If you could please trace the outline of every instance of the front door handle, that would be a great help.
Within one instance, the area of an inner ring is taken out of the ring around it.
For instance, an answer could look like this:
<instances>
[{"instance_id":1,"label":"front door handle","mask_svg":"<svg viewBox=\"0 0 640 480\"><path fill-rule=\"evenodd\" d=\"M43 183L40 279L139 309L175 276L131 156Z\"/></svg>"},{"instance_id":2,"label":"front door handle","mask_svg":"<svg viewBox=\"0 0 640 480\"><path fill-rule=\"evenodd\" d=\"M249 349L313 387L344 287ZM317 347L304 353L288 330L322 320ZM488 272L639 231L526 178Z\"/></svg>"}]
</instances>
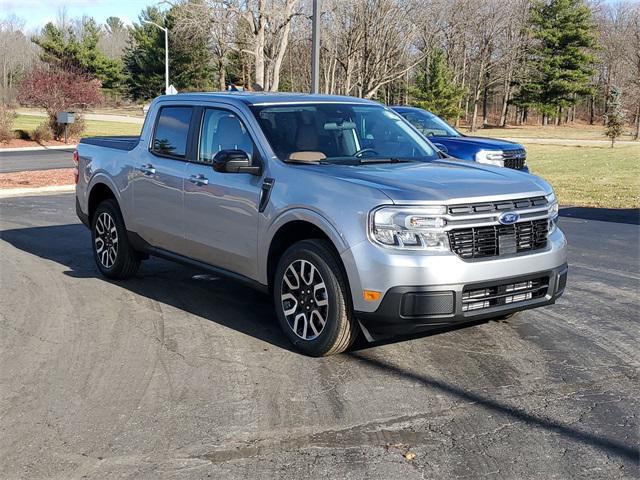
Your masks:
<instances>
[{"instance_id":1,"label":"front door handle","mask_svg":"<svg viewBox=\"0 0 640 480\"><path fill-rule=\"evenodd\" d=\"M141 166L138 170L144 174L149 176L154 175L155 175L156 171L152 164L146 164Z\"/></svg>"},{"instance_id":2,"label":"front door handle","mask_svg":"<svg viewBox=\"0 0 640 480\"><path fill-rule=\"evenodd\" d=\"M198 185L208 185L209 181L204 175L200 174L196 175L191 175L188 180L192 183Z\"/></svg>"}]
</instances>

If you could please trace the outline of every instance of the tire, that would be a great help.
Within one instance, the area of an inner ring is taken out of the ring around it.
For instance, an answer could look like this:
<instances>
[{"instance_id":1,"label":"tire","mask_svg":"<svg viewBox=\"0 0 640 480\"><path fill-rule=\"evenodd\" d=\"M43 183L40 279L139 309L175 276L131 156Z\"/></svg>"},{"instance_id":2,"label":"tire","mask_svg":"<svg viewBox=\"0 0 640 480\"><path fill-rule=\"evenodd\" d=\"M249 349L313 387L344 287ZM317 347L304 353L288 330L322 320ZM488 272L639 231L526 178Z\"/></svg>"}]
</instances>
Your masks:
<instances>
[{"instance_id":1,"label":"tire","mask_svg":"<svg viewBox=\"0 0 640 480\"><path fill-rule=\"evenodd\" d=\"M275 308L281 327L294 346L304 354L315 357L326 356L343 352L353 343L359 331L351 308L350 293L342 268L329 242L319 240L304 240L296 243L286 250L280 259L275 274L273 287Z\"/></svg>"},{"instance_id":2,"label":"tire","mask_svg":"<svg viewBox=\"0 0 640 480\"><path fill-rule=\"evenodd\" d=\"M140 265L140 258L130 245L121 212L115 200L109 199L99 204L93 216L91 226L93 256L99 270L106 277L114 279L124 279L132 277L137 271Z\"/></svg>"}]
</instances>

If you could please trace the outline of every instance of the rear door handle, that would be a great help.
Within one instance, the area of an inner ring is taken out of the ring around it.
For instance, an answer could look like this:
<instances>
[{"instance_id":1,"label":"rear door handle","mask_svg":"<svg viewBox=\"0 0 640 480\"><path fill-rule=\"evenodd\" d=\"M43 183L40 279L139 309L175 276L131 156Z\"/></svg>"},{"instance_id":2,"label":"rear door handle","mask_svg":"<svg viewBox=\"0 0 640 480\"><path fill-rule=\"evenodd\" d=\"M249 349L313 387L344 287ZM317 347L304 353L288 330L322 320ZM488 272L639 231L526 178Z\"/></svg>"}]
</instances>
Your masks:
<instances>
[{"instance_id":1,"label":"rear door handle","mask_svg":"<svg viewBox=\"0 0 640 480\"><path fill-rule=\"evenodd\" d=\"M204 175L200 174L196 175L191 175L188 180L192 183L198 185L208 185L209 181Z\"/></svg>"},{"instance_id":2,"label":"rear door handle","mask_svg":"<svg viewBox=\"0 0 640 480\"><path fill-rule=\"evenodd\" d=\"M146 165L142 165L139 169L143 174L151 176L151 175L155 175L156 171L152 164L144 164Z\"/></svg>"}]
</instances>

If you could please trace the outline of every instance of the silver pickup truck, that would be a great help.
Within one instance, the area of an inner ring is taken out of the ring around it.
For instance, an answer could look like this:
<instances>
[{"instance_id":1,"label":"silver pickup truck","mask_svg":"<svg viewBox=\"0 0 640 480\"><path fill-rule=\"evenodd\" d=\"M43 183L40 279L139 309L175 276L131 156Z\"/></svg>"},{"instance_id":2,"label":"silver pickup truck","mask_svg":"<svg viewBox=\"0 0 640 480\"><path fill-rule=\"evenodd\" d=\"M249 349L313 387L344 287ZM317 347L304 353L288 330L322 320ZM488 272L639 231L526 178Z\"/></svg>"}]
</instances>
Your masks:
<instances>
[{"instance_id":1,"label":"silver pickup truck","mask_svg":"<svg viewBox=\"0 0 640 480\"><path fill-rule=\"evenodd\" d=\"M552 304L564 291L567 275L565 235L557 228L558 204L552 189L544 180L525 173L445 157L396 112L372 101L347 97L295 94L237 93L195 93L160 97L152 102L140 137L98 137L82 139L74 155L77 165L76 207L79 218L91 230L93 254L99 270L110 279L134 276L142 260L153 255L229 276L270 293L283 331L300 351L316 356L338 353L348 348L360 332L370 341L401 334L412 334L440 326L506 316L521 310Z\"/></svg>"}]
</instances>

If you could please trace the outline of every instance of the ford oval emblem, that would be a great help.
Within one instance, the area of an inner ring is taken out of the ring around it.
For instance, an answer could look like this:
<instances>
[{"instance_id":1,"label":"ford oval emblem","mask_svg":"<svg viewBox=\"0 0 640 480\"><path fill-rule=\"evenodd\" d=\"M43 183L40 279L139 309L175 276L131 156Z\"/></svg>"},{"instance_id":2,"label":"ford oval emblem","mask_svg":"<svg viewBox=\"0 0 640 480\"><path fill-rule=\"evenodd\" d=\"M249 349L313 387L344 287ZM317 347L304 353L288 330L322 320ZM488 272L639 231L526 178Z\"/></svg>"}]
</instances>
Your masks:
<instances>
[{"instance_id":1,"label":"ford oval emblem","mask_svg":"<svg viewBox=\"0 0 640 480\"><path fill-rule=\"evenodd\" d=\"M505 212L499 216L498 220L501 224L506 225L510 225L515 223L520 219L520 215L518 213L514 212Z\"/></svg>"}]
</instances>

